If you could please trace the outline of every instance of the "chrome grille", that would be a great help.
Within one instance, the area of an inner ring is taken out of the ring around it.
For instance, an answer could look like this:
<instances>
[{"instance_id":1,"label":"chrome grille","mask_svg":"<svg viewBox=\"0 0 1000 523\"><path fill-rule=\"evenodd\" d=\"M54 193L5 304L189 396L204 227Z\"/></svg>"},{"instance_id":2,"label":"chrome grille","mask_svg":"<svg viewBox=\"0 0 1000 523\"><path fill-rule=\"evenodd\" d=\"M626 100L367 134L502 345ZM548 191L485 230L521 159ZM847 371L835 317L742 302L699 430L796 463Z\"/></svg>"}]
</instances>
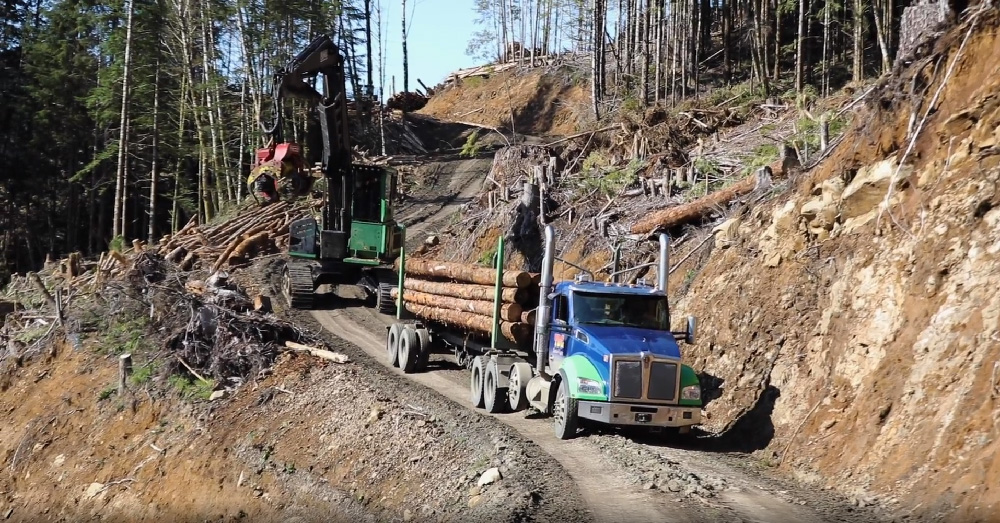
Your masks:
<instances>
[{"instance_id":1,"label":"chrome grille","mask_svg":"<svg viewBox=\"0 0 1000 523\"><path fill-rule=\"evenodd\" d=\"M679 372L680 364L674 360L653 360L646 368L636 356L629 355L624 357L613 357L612 394L612 400L645 401L676 403L678 399Z\"/></svg>"},{"instance_id":2,"label":"chrome grille","mask_svg":"<svg viewBox=\"0 0 1000 523\"><path fill-rule=\"evenodd\" d=\"M648 399L671 401L675 399L677 375L677 364L668 362L654 361L651 366L647 395Z\"/></svg>"},{"instance_id":3,"label":"chrome grille","mask_svg":"<svg viewBox=\"0 0 1000 523\"><path fill-rule=\"evenodd\" d=\"M640 399L642 396L642 367L640 361L616 361L615 364L614 396L621 398Z\"/></svg>"}]
</instances>

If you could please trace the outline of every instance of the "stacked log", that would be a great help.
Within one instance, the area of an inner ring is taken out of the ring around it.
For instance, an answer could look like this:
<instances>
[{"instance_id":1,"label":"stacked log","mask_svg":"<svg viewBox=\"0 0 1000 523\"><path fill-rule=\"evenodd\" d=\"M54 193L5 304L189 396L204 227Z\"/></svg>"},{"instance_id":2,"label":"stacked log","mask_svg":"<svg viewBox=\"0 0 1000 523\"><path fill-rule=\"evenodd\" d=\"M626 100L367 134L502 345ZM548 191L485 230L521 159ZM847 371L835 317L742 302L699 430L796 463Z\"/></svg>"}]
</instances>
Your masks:
<instances>
[{"instance_id":1,"label":"stacked log","mask_svg":"<svg viewBox=\"0 0 1000 523\"><path fill-rule=\"evenodd\" d=\"M484 334L489 334L492 330L492 321L491 317L454 310L433 307L414 303L407 301L405 305L406 310L421 318L438 322L447 325L472 330ZM530 343L532 332L532 326L524 323L502 322L500 324L501 334L508 340L521 345Z\"/></svg>"},{"instance_id":2,"label":"stacked log","mask_svg":"<svg viewBox=\"0 0 1000 523\"><path fill-rule=\"evenodd\" d=\"M408 259L406 263L406 277L404 281L404 309L420 318L465 330L484 336L492 333L496 278L495 269L474 265L426 259ZM502 287L500 291L500 331L505 339L522 346L530 345L535 317L533 306L537 301L537 283L538 275L524 271L508 270L502 273ZM398 289L393 288L391 294L393 299L398 298ZM397 260L396 269L400 266Z\"/></svg>"},{"instance_id":3,"label":"stacked log","mask_svg":"<svg viewBox=\"0 0 1000 523\"><path fill-rule=\"evenodd\" d=\"M490 301L469 300L447 296L412 291L405 293L406 300L416 304L443 309L454 310L487 316L493 316L494 303ZM502 303L500 309L500 320L507 322L520 322L523 311L520 305L516 303ZM398 298L398 289L392 289L392 299Z\"/></svg>"},{"instance_id":4,"label":"stacked log","mask_svg":"<svg viewBox=\"0 0 1000 523\"><path fill-rule=\"evenodd\" d=\"M443 278L460 282L484 285L495 285L496 273L494 269L466 264L420 259L411 259L407 261L406 270L407 275L437 278ZM532 285L533 278L531 274L524 271L508 270L503 272L502 278L504 287L517 288L527 288ZM395 264L397 272L399 268L399 259Z\"/></svg>"},{"instance_id":5,"label":"stacked log","mask_svg":"<svg viewBox=\"0 0 1000 523\"><path fill-rule=\"evenodd\" d=\"M200 226L195 216L182 228L172 235L164 236L159 243L157 252L168 260L179 265L182 270L190 270L199 267L216 271L226 267L235 267L246 263L254 257L281 252L288 244L288 228L291 222L307 216L312 206L318 203L303 200L293 203L282 201L261 208L253 206L232 218L210 226Z\"/></svg>"}]
</instances>

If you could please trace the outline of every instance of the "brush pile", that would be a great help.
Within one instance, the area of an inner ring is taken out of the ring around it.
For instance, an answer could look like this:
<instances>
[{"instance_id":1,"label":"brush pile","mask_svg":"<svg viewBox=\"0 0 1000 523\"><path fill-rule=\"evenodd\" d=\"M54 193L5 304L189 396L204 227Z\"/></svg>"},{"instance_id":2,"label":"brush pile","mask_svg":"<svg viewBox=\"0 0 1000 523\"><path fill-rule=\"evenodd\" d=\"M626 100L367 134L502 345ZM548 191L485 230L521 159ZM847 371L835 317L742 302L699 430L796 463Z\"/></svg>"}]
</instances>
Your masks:
<instances>
[{"instance_id":1,"label":"brush pile","mask_svg":"<svg viewBox=\"0 0 1000 523\"><path fill-rule=\"evenodd\" d=\"M135 241L130 249L109 251L97 261L85 261L76 253L63 260L50 262L39 272L15 277L0 295L0 359L11 356L16 362L51 349L60 338L78 346L88 337L104 350L128 352L143 359L155 359L165 364L158 366L166 376L179 373L217 388L231 388L266 374L280 353L289 350L303 351L332 361L345 359L324 350L320 338L271 313L271 299L266 295L238 284L236 280L258 282L260 274L233 277L220 267L242 267L254 261L255 269L274 272L277 260L253 259L264 254L276 252L287 244L287 223L309 212L309 203L291 204L282 202L260 209L254 207L228 220L203 228L191 223L154 248Z\"/></svg>"},{"instance_id":2,"label":"brush pile","mask_svg":"<svg viewBox=\"0 0 1000 523\"><path fill-rule=\"evenodd\" d=\"M406 262L404 286L404 309L422 319L469 330L478 335L487 336L491 333L497 272L493 269L470 264L453 263L426 259L411 259ZM519 345L530 345L538 299L537 292L532 292L539 284L540 275L516 270L505 270L501 275L502 283L500 315L500 329L504 338ZM398 289L393 287L391 295L394 300L398 297Z\"/></svg>"}]
</instances>

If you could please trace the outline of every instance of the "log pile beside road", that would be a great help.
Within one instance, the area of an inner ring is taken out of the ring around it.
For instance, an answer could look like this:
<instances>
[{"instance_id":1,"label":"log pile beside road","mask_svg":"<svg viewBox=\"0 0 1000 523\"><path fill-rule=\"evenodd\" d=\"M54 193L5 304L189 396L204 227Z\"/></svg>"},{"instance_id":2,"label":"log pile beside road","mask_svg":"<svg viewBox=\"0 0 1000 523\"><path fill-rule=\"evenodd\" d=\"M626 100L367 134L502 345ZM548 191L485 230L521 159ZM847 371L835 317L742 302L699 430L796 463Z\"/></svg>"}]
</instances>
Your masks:
<instances>
[{"instance_id":1,"label":"log pile beside road","mask_svg":"<svg viewBox=\"0 0 1000 523\"><path fill-rule=\"evenodd\" d=\"M407 259L405 268L406 276L404 283L404 308L419 318L461 328L484 336L491 335L494 305L496 276L495 269L474 265L426 259ZM537 301L538 275L524 271L507 270L502 273L500 320L500 331L505 339L522 346L530 344ZM398 288L393 288L391 295L394 300L398 297ZM395 269L399 270L398 260Z\"/></svg>"},{"instance_id":2,"label":"log pile beside road","mask_svg":"<svg viewBox=\"0 0 1000 523\"><path fill-rule=\"evenodd\" d=\"M187 271L197 266L213 271L246 264L256 257L280 252L288 246L289 226L291 222L307 216L311 205L317 205L319 201L301 200L295 202L281 201L253 211L239 213L232 219L209 226L199 226L195 217L173 235L168 235L160 240L157 252L169 261L179 264L181 270Z\"/></svg>"}]
</instances>

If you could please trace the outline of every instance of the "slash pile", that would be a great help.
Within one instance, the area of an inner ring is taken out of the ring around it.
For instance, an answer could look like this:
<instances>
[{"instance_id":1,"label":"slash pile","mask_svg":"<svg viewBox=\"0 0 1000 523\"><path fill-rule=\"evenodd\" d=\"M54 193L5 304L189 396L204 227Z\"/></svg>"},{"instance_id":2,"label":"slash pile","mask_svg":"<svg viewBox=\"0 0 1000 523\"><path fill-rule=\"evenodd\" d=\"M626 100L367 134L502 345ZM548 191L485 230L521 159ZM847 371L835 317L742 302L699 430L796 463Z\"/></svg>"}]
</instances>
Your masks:
<instances>
[{"instance_id":1,"label":"slash pile","mask_svg":"<svg viewBox=\"0 0 1000 523\"><path fill-rule=\"evenodd\" d=\"M425 259L411 259L406 262L404 286L404 308L419 318L465 329L479 335L488 335L492 330L496 277L496 272L492 269L475 265L447 262ZM530 345L538 298L537 293L532 291L539 283L540 275L516 270L507 270L502 273L502 283L500 315L500 329L504 338L521 346ZM394 300L398 295L398 289L394 288L391 295ZM397 260L396 271L400 267Z\"/></svg>"}]
</instances>

